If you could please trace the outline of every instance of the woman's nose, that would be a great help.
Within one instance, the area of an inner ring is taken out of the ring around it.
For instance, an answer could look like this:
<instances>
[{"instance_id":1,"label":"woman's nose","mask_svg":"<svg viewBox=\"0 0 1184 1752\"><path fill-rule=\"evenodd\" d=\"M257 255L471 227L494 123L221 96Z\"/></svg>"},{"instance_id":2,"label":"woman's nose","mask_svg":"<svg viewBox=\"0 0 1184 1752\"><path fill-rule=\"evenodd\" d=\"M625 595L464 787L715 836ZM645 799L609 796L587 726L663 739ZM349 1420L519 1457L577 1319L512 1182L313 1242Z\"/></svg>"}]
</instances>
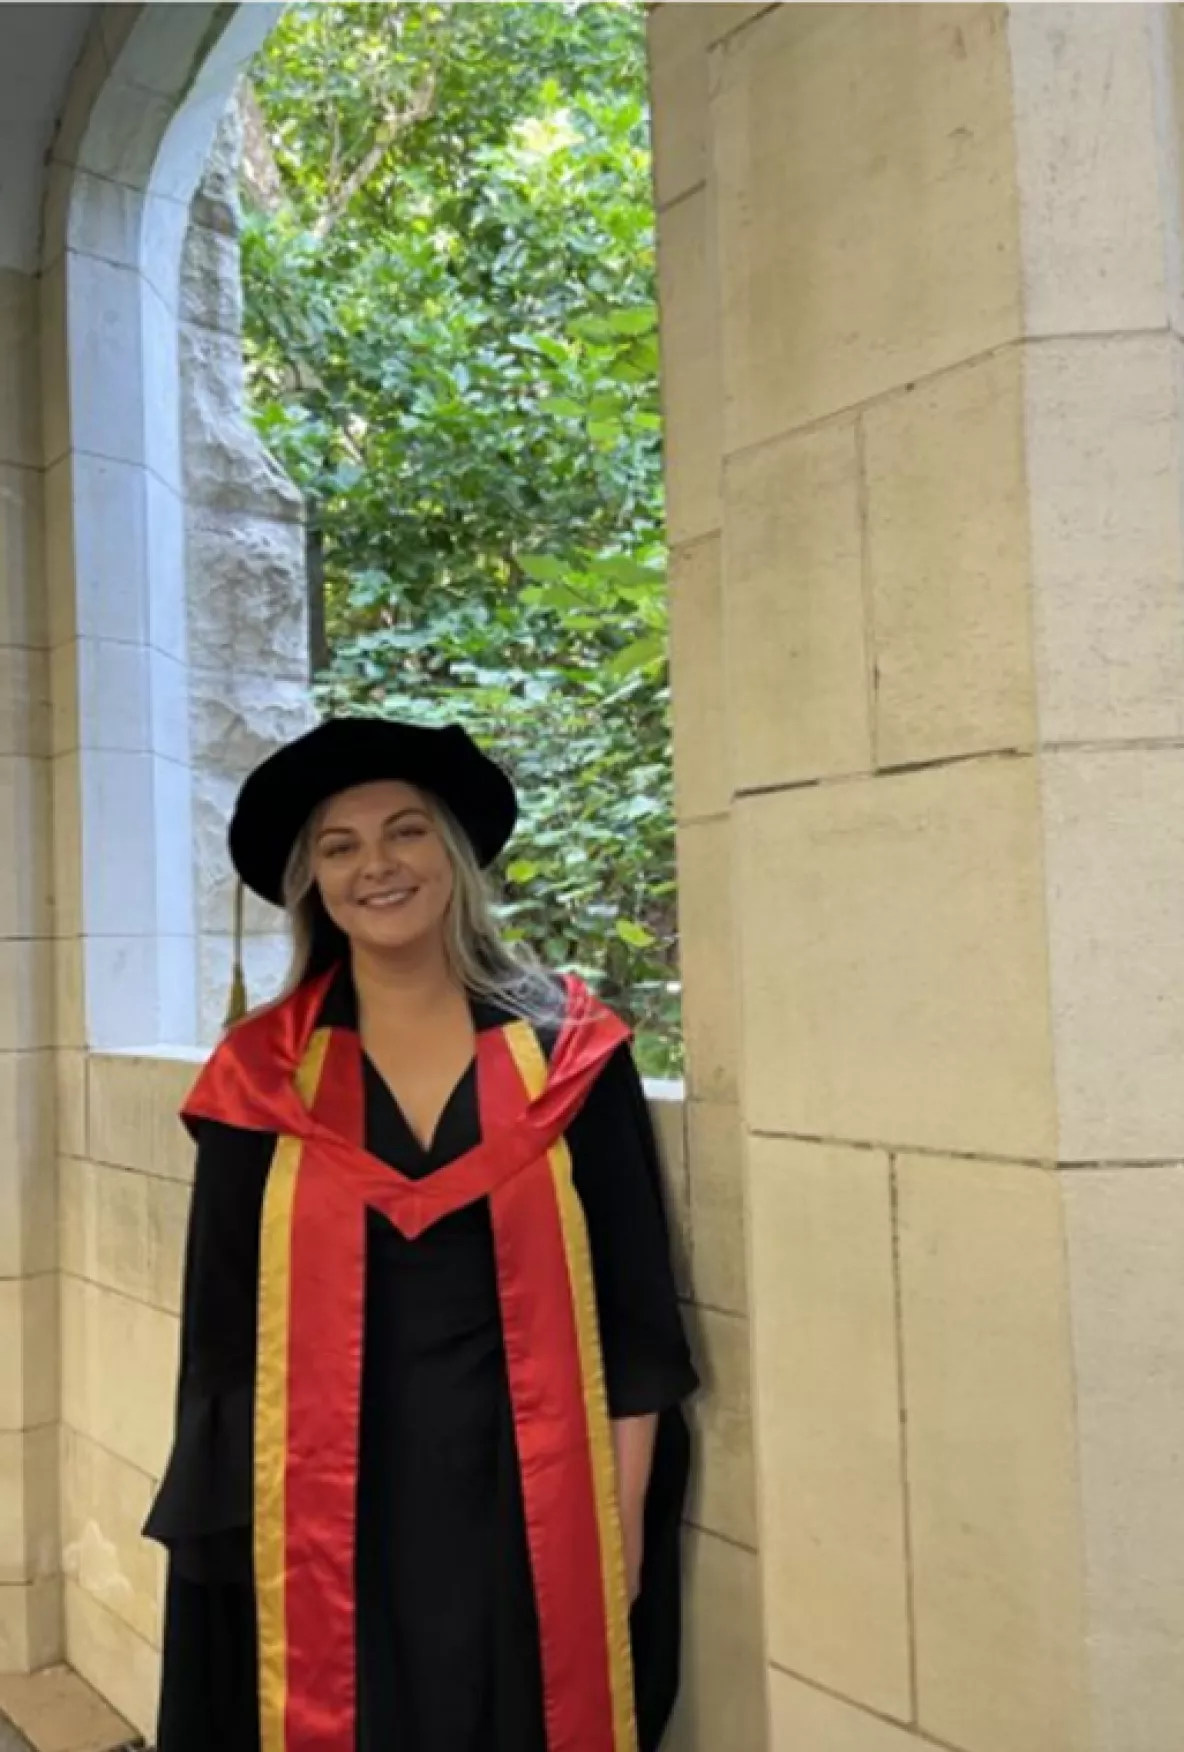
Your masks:
<instances>
[{"instance_id":1,"label":"woman's nose","mask_svg":"<svg viewBox=\"0 0 1184 1752\"><path fill-rule=\"evenodd\" d=\"M364 875L369 876L385 875L394 871L398 864L398 858L395 849L386 844L378 844L363 850L362 869Z\"/></svg>"}]
</instances>

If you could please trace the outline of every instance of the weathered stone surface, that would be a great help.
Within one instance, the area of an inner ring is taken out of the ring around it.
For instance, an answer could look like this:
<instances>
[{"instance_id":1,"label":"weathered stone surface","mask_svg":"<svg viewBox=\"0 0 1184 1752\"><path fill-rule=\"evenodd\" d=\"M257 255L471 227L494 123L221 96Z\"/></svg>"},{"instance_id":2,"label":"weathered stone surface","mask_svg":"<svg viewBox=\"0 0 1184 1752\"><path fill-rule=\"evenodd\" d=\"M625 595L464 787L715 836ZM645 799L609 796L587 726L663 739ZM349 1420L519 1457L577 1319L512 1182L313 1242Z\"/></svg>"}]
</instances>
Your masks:
<instances>
[{"instance_id":1,"label":"weathered stone surface","mask_svg":"<svg viewBox=\"0 0 1184 1752\"><path fill-rule=\"evenodd\" d=\"M746 1117L751 1130L1042 1159L1053 1155L1056 1131L1038 771L1033 760L981 761L742 800L738 807L739 879L735 904L742 942Z\"/></svg>"},{"instance_id":2,"label":"weathered stone surface","mask_svg":"<svg viewBox=\"0 0 1184 1752\"><path fill-rule=\"evenodd\" d=\"M827 7L782 5L722 46L713 108L725 390L725 448L728 454L1000 345L1020 333L1022 299L1006 13L996 7Z\"/></svg>"},{"instance_id":3,"label":"weathered stone surface","mask_svg":"<svg viewBox=\"0 0 1184 1752\"><path fill-rule=\"evenodd\" d=\"M115 1708L144 1735L154 1733L159 1692L159 1633L150 1644L82 1587L68 1580L64 1589L66 1634L72 1666Z\"/></svg>"},{"instance_id":4,"label":"weathered stone surface","mask_svg":"<svg viewBox=\"0 0 1184 1752\"><path fill-rule=\"evenodd\" d=\"M1180 423L1184 389L1184 350L1172 335L1141 335L1049 341L1028 349L1024 363L1027 488L1031 534L1032 612L1039 680L1040 732L1043 743L1180 738L1184 733L1184 547L1180 482Z\"/></svg>"},{"instance_id":5,"label":"weathered stone surface","mask_svg":"<svg viewBox=\"0 0 1184 1752\"><path fill-rule=\"evenodd\" d=\"M694 1299L710 1308L742 1316L748 1312L742 1137L739 1109L735 1104L697 1101L688 1103L686 1114L691 1245Z\"/></svg>"},{"instance_id":6,"label":"weathered stone surface","mask_svg":"<svg viewBox=\"0 0 1184 1752\"><path fill-rule=\"evenodd\" d=\"M206 226L192 226L187 234L180 280L180 315L182 321L230 335L241 333L243 305L238 239Z\"/></svg>"},{"instance_id":7,"label":"weathered stone surface","mask_svg":"<svg viewBox=\"0 0 1184 1752\"><path fill-rule=\"evenodd\" d=\"M0 1052L11 1053L43 1049L54 1045L52 1009L52 945L47 941L0 939Z\"/></svg>"},{"instance_id":8,"label":"weathered stone surface","mask_svg":"<svg viewBox=\"0 0 1184 1752\"><path fill-rule=\"evenodd\" d=\"M239 180L243 146L242 114L237 99L230 103L216 132L207 164L191 206L191 221L194 226L214 229L231 236L236 235L240 227Z\"/></svg>"},{"instance_id":9,"label":"weathered stone surface","mask_svg":"<svg viewBox=\"0 0 1184 1752\"><path fill-rule=\"evenodd\" d=\"M1094 1743L1087 1730L1085 1589L1073 1363L1061 1190L1054 1171L994 1162L905 1157L898 1162L900 1279L919 1721L924 1732L943 1745L1025 1752L1083 1752Z\"/></svg>"},{"instance_id":10,"label":"weathered stone surface","mask_svg":"<svg viewBox=\"0 0 1184 1752\"><path fill-rule=\"evenodd\" d=\"M693 1099L726 1102L736 1100L738 1068L736 935L733 908L732 826L728 817L682 827L678 837L679 909L684 992L683 1015L687 1060L688 1093Z\"/></svg>"},{"instance_id":11,"label":"weathered stone surface","mask_svg":"<svg viewBox=\"0 0 1184 1752\"><path fill-rule=\"evenodd\" d=\"M1151 15L1117 6L1014 6L1004 9L1012 75L1015 152L1020 205L1026 328L1032 334L1070 334L1161 328L1180 308L1179 274L1170 265L1179 252L1178 217L1169 204L1178 146L1170 136L1158 80L1171 81L1167 47Z\"/></svg>"},{"instance_id":12,"label":"weathered stone surface","mask_svg":"<svg viewBox=\"0 0 1184 1752\"><path fill-rule=\"evenodd\" d=\"M89 1282L64 1274L61 1281L62 1351L62 1416L65 1423L153 1478L162 1475L173 1432L173 1401L166 1387L176 1379L179 1334L177 1317Z\"/></svg>"},{"instance_id":13,"label":"weathered stone surface","mask_svg":"<svg viewBox=\"0 0 1184 1752\"><path fill-rule=\"evenodd\" d=\"M43 756L50 752L50 718L49 665L44 652L0 645L0 754Z\"/></svg>"},{"instance_id":14,"label":"weathered stone surface","mask_svg":"<svg viewBox=\"0 0 1184 1752\"><path fill-rule=\"evenodd\" d=\"M1184 1214L1184 1166L1174 1165L1063 1175L1061 1183L1065 1217L1082 1487L1096 1752L1156 1752L1175 1744L1184 1715L1184 1543L1179 1532L1184 1497L1184 1274L1180 1269Z\"/></svg>"},{"instance_id":15,"label":"weathered stone surface","mask_svg":"<svg viewBox=\"0 0 1184 1752\"><path fill-rule=\"evenodd\" d=\"M693 1401L692 1413L697 1433L696 1460L688 1519L696 1526L755 1550L757 1533L749 1326L746 1319L697 1307L691 1315L691 1337L705 1390Z\"/></svg>"},{"instance_id":16,"label":"weathered stone surface","mask_svg":"<svg viewBox=\"0 0 1184 1752\"><path fill-rule=\"evenodd\" d=\"M57 1482L58 1468L58 1427L53 1424L25 1431L0 1432L0 1586L23 1583L58 1574L60 1543Z\"/></svg>"},{"instance_id":17,"label":"weathered stone surface","mask_svg":"<svg viewBox=\"0 0 1184 1752\"><path fill-rule=\"evenodd\" d=\"M724 587L729 724L736 787L755 788L868 770L872 766L870 645L865 619L857 434L854 422L843 422L791 437L729 461L725 473Z\"/></svg>"},{"instance_id":18,"label":"weathered stone surface","mask_svg":"<svg viewBox=\"0 0 1184 1752\"><path fill-rule=\"evenodd\" d=\"M63 1658L61 1613L62 1587L60 1576L52 1576L25 1584L0 1585L0 1673L23 1675Z\"/></svg>"},{"instance_id":19,"label":"weathered stone surface","mask_svg":"<svg viewBox=\"0 0 1184 1752\"><path fill-rule=\"evenodd\" d=\"M677 203L659 218L658 263L660 286L663 411L665 415L665 472L669 539L676 547L720 528L720 494L722 399L718 310L711 225L713 217L705 189Z\"/></svg>"},{"instance_id":20,"label":"weathered stone surface","mask_svg":"<svg viewBox=\"0 0 1184 1752\"><path fill-rule=\"evenodd\" d=\"M92 1161L186 1181L192 1178L194 1147L177 1114L199 1070L199 1054L149 1057L118 1053L92 1053L88 1063L88 1154Z\"/></svg>"},{"instance_id":21,"label":"weathered stone surface","mask_svg":"<svg viewBox=\"0 0 1184 1752\"><path fill-rule=\"evenodd\" d=\"M48 642L48 602L43 580L43 504L45 496L43 476L29 467L0 464L0 644L40 648Z\"/></svg>"},{"instance_id":22,"label":"weathered stone surface","mask_svg":"<svg viewBox=\"0 0 1184 1752\"><path fill-rule=\"evenodd\" d=\"M1184 932L1184 750L1133 746L1126 749L1067 749L1045 758L1042 782L1050 895L1057 898L1048 918L1061 1159L1069 1162L1179 1160L1184 1154Z\"/></svg>"},{"instance_id":23,"label":"weathered stone surface","mask_svg":"<svg viewBox=\"0 0 1184 1752\"><path fill-rule=\"evenodd\" d=\"M147 1640L155 1637L161 1603L161 1567L158 1551L141 1536L153 1495L152 1479L74 1430L66 1429L62 1440L62 1559L64 1576L76 1583ZM168 1382L153 1382L150 1391L168 1391Z\"/></svg>"},{"instance_id":24,"label":"weathered stone surface","mask_svg":"<svg viewBox=\"0 0 1184 1752\"><path fill-rule=\"evenodd\" d=\"M779 1665L883 1713L907 1719L911 1705L905 1490L901 1430L890 1176L887 1155L767 1138L749 1139L756 1375L769 1657Z\"/></svg>"},{"instance_id":25,"label":"weathered stone surface","mask_svg":"<svg viewBox=\"0 0 1184 1752\"><path fill-rule=\"evenodd\" d=\"M208 1045L218 1037L224 1024L231 981L232 941L228 934L205 933L199 941L198 989L200 1038ZM244 963L248 1000L251 1007L266 1002L277 994L285 981L291 958L291 947L287 935L278 932L269 936L257 935L247 938L244 947Z\"/></svg>"},{"instance_id":26,"label":"weathered stone surface","mask_svg":"<svg viewBox=\"0 0 1184 1752\"><path fill-rule=\"evenodd\" d=\"M4 1116L3 1146L0 1150L0 1278L16 1278L52 1272L57 1264L57 1208L53 1153L55 1121L53 1055L46 1052L0 1050L0 1111ZM0 954L0 969L6 958Z\"/></svg>"},{"instance_id":27,"label":"weathered stone surface","mask_svg":"<svg viewBox=\"0 0 1184 1752\"><path fill-rule=\"evenodd\" d=\"M720 539L715 534L671 552L669 599L675 794L678 820L685 821L725 814L729 806L732 786L726 680L725 638Z\"/></svg>"},{"instance_id":28,"label":"weathered stone surface","mask_svg":"<svg viewBox=\"0 0 1184 1752\"><path fill-rule=\"evenodd\" d=\"M193 840L197 894L197 919L199 931L221 933L230 930L236 883L227 848L227 829L237 791L248 769L239 772L207 766L194 776L193 813ZM248 935L274 935L284 927L281 914L253 896L247 895L244 913L244 927ZM263 745L270 748L270 738Z\"/></svg>"},{"instance_id":29,"label":"weathered stone surface","mask_svg":"<svg viewBox=\"0 0 1184 1752\"><path fill-rule=\"evenodd\" d=\"M819 1690L773 1666L769 1670L771 1739L769 1752L922 1752L923 1744L910 1732L852 1703Z\"/></svg>"},{"instance_id":30,"label":"weathered stone surface","mask_svg":"<svg viewBox=\"0 0 1184 1752\"><path fill-rule=\"evenodd\" d=\"M191 513L187 520L186 545L189 604L189 648L191 665L224 672L257 670L276 678L307 677L309 660L304 580L304 538L302 525L244 513L231 517L209 513Z\"/></svg>"},{"instance_id":31,"label":"weathered stone surface","mask_svg":"<svg viewBox=\"0 0 1184 1752\"><path fill-rule=\"evenodd\" d=\"M9 853L0 863L0 933L7 937L44 939L52 934L51 847L51 795L49 762L28 757L0 755L0 845ZM14 859L12 851L21 847L23 856Z\"/></svg>"},{"instance_id":32,"label":"weathered stone surface","mask_svg":"<svg viewBox=\"0 0 1184 1752\"><path fill-rule=\"evenodd\" d=\"M714 8L705 4L660 4L649 9L649 35L655 196L660 209L702 183L707 175L709 132L708 91L708 22Z\"/></svg>"},{"instance_id":33,"label":"weathered stone surface","mask_svg":"<svg viewBox=\"0 0 1184 1752\"><path fill-rule=\"evenodd\" d=\"M184 1182L100 1163L63 1157L59 1163L61 1214L61 1270L170 1313L180 1313L184 1241L190 1190Z\"/></svg>"},{"instance_id":34,"label":"weathered stone surface","mask_svg":"<svg viewBox=\"0 0 1184 1752\"><path fill-rule=\"evenodd\" d=\"M189 735L192 754L192 849L197 927L197 1000L199 1037L209 1043L221 1030L229 992L235 882L226 849L226 830L239 785L253 766L314 721L308 686L307 600L302 498L260 442L246 415L243 384L237 190L242 150L241 112L236 102L224 120L192 208L181 285L187 637L189 664ZM287 968L288 950L281 915L249 898L246 912L248 983L253 1000L272 995Z\"/></svg>"},{"instance_id":35,"label":"weathered stone surface","mask_svg":"<svg viewBox=\"0 0 1184 1752\"><path fill-rule=\"evenodd\" d=\"M21 1736L11 1752L26 1752L26 1742L40 1752L120 1752L134 1737L133 1730L77 1674L59 1665L33 1674L0 1676L0 1748L7 1752L11 1749L3 1736L5 1719L13 1724L13 1730Z\"/></svg>"},{"instance_id":36,"label":"weathered stone surface","mask_svg":"<svg viewBox=\"0 0 1184 1752\"><path fill-rule=\"evenodd\" d=\"M867 540L876 668L877 757L881 766L903 765L987 751L1031 746L1036 730L1022 360L1014 349L951 371L867 410L863 417Z\"/></svg>"},{"instance_id":37,"label":"weathered stone surface","mask_svg":"<svg viewBox=\"0 0 1184 1752\"><path fill-rule=\"evenodd\" d=\"M263 446L246 419L243 402L241 350L235 338L190 325L180 331L180 352L183 390L184 470L187 499L194 505L298 521L303 517L303 497Z\"/></svg>"},{"instance_id":38,"label":"weathered stone surface","mask_svg":"<svg viewBox=\"0 0 1184 1752\"><path fill-rule=\"evenodd\" d=\"M682 1688L668 1737L671 1752L766 1752L760 1565L756 1554L701 1531L687 1535L684 1596L686 1604L685 1650Z\"/></svg>"},{"instance_id":39,"label":"weathered stone surface","mask_svg":"<svg viewBox=\"0 0 1184 1752\"><path fill-rule=\"evenodd\" d=\"M56 1275L47 1274L34 1277L0 1279L0 1329L5 1336L0 1352L0 1431L28 1430L53 1423L58 1417L59 1318Z\"/></svg>"},{"instance_id":40,"label":"weathered stone surface","mask_svg":"<svg viewBox=\"0 0 1184 1752\"><path fill-rule=\"evenodd\" d=\"M277 743L299 733L315 720L315 713L305 685L291 680L277 681L257 671L228 675L201 669L191 674L191 686L204 761L209 771L236 776L244 774L274 749Z\"/></svg>"},{"instance_id":41,"label":"weathered stone surface","mask_svg":"<svg viewBox=\"0 0 1184 1752\"><path fill-rule=\"evenodd\" d=\"M0 463L32 467L41 465L41 439L37 385L38 357L38 280L32 276L0 269Z\"/></svg>"}]
</instances>

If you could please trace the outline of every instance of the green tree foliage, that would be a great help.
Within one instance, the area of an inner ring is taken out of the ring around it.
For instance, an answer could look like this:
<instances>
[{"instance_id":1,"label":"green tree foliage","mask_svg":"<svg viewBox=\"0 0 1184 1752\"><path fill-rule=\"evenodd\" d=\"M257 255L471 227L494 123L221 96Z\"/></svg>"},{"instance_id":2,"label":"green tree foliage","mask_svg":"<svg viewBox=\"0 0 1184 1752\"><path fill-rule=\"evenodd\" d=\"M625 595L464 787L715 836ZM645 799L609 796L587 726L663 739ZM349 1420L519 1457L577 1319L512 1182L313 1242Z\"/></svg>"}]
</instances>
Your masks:
<instances>
[{"instance_id":1,"label":"green tree foliage","mask_svg":"<svg viewBox=\"0 0 1184 1752\"><path fill-rule=\"evenodd\" d=\"M435 722L458 720L507 759L523 789L526 817L504 871L506 921L551 964L580 970L636 1020L650 1072L677 1067L677 990L658 366L643 18L639 7L617 4L326 5L297 6L285 15L252 73L244 251L249 386L261 433L307 494L323 574L327 661L316 682L324 705Z\"/></svg>"}]
</instances>

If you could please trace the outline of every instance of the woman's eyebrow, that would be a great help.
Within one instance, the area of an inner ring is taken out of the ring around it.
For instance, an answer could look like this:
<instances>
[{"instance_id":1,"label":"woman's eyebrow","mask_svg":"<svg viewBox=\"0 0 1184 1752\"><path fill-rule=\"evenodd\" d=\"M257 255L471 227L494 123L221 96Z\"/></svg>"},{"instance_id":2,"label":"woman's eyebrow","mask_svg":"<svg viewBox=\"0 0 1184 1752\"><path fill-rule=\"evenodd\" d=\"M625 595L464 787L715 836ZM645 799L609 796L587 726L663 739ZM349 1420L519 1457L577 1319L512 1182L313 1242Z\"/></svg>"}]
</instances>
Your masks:
<instances>
[{"instance_id":1,"label":"woman's eyebrow","mask_svg":"<svg viewBox=\"0 0 1184 1752\"><path fill-rule=\"evenodd\" d=\"M388 827L407 816L417 815L427 819L427 811L418 805L410 805L395 812L384 820L383 826ZM335 824L322 827L317 836L318 840L332 834L349 834L355 831L351 826L340 824Z\"/></svg>"}]
</instances>

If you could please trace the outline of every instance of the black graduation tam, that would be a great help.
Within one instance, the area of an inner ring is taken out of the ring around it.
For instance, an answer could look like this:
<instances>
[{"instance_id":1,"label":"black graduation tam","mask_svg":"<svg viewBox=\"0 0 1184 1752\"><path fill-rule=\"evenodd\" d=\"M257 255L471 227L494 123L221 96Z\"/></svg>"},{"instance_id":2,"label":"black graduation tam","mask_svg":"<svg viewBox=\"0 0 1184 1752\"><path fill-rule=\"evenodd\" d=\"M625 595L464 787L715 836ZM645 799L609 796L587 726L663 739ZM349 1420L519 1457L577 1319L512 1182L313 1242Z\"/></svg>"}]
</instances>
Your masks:
<instances>
[{"instance_id":1,"label":"black graduation tam","mask_svg":"<svg viewBox=\"0 0 1184 1752\"><path fill-rule=\"evenodd\" d=\"M354 786L385 779L402 781L434 795L450 809L468 836L483 867L493 862L508 840L517 817L516 793L507 773L481 751L461 726L431 728L374 718L328 718L315 729L280 748L249 775L240 792L229 830L230 856L243 883L272 905L283 905L283 878L294 844L315 809L331 797Z\"/></svg>"}]
</instances>

